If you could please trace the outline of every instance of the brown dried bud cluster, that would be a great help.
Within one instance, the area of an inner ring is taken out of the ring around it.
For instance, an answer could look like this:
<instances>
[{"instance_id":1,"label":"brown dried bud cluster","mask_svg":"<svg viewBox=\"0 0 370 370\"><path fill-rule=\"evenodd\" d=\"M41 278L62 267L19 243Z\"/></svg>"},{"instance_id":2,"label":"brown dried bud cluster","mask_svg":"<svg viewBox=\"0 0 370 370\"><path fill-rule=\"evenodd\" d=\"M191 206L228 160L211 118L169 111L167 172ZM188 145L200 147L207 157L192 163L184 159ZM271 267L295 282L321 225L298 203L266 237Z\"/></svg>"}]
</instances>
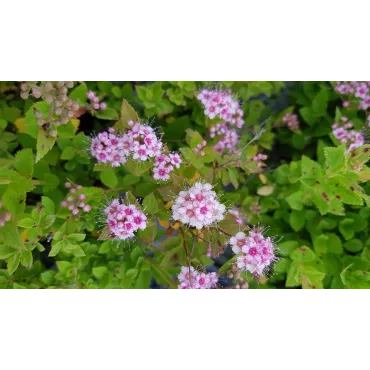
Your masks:
<instances>
[{"instance_id":1,"label":"brown dried bud cluster","mask_svg":"<svg viewBox=\"0 0 370 370\"><path fill-rule=\"evenodd\" d=\"M36 99L40 99L50 104L50 108L48 116L46 118L41 111L35 111L38 126L46 127L44 125L53 125L57 126L68 123L76 114L80 108L77 102L72 101L68 96L69 89L73 88L74 84L73 81L36 82L33 81L29 82L25 82L21 84L21 97L27 100L29 96L33 96Z\"/></svg>"}]
</instances>

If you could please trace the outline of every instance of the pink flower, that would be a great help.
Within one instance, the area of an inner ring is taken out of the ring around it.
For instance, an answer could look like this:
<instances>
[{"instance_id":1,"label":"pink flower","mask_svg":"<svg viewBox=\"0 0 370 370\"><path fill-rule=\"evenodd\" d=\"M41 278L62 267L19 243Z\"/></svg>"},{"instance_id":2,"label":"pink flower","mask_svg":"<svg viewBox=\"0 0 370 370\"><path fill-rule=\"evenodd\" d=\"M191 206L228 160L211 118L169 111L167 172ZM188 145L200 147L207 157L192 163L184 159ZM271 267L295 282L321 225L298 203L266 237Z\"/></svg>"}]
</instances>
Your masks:
<instances>
[{"instance_id":1,"label":"pink flower","mask_svg":"<svg viewBox=\"0 0 370 370\"><path fill-rule=\"evenodd\" d=\"M218 280L216 273L200 273L193 268L195 267L182 266L181 271L178 276L180 283L178 287L180 289L209 289L216 288Z\"/></svg>"},{"instance_id":2,"label":"pink flower","mask_svg":"<svg viewBox=\"0 0 370 370\"><path fill-rule=\"evenodd\" d=\"M165 167L154 167L153 172L154 175L153 176L154 179L159 180L165 181L170 179L170 177Z\"/></svg>"},{"instance_id":3,"label":"pink flower","mask_svg":"<svg viewBox=\"0 0 370 370\"><path fill-rule=\"evenodd\" d=\"M231 237L230 241L231 247L234 253L237 254L241 252L242 251L242 247L246 245L247 243L247 241L245 233L241 232L239 232L233 237Z\"/></svg>"},{"instance_id":4,"label":"pink flower","mask_svg":"<svg viewBox=\"0 0 370 370\"><path fill-rule=\"evenodd\" d=\"M254 275L259 276L263 274L271 265L275 261L278 259L275 255L276 246L270 237L264 237L260 229L250 230L248 237L242 232L240 232L230 239L230 243L235 254L243 253L237 260L236 264L238 269L242 271L248 271Z\"/></svg>"},{"instance_id":5,"label":"pink flower","mask_svg":"<svg viewBox=\"0 0 370 370\"><path fill-rule=\"evenodd\" d=\"M180 168L180 164L182 163L180 156L176 153L170 153L169 156L171 164L177 168Z\"/></svg>"},{"instance_id":6,"label":"pink flower","mask_svg":"<svg viewBox=\"0 0 370 370\"><path fill-rule=\"evenodd\" d=\"M223 219L226 208L223 204L220 203L216 194L212 189L212 185L208 184L204 184L197 182L186 191L180 192L172 208L173 215L173 219L201 230L204 227L210 227Z\"/></svg>"},{"instance_id":7,"label":"pink flower","mask_svg":"<svg viewBox=\"0 0 370 370\"><path fill-rule=\"evenodd\" d=\"M134 237L134 233L139 229L144 230L147 224L147 218L141 210L137 209L135 205L127 205L121 204L119 200L117 199L111 202L104 210L105 215L107 215L106 222L112 236L113 236L121 240L129 239Z\"/></svg>"},{"instance_id":8,"label":"pink flower","mask_svg":"<svg viewBox=\"0 0 370 370\"><path fill-rule=\"evenodd\" d=\"M224 120L225 122L240 128L244 125L243 115L243 111L241 110L239 102L232 97L230 90L222 91L214 90L210 90L204 89L199 93L197 97L202 103L205 109L205 115L212 119L218 116L220 118Z\"/></svg>"}]
</instances>

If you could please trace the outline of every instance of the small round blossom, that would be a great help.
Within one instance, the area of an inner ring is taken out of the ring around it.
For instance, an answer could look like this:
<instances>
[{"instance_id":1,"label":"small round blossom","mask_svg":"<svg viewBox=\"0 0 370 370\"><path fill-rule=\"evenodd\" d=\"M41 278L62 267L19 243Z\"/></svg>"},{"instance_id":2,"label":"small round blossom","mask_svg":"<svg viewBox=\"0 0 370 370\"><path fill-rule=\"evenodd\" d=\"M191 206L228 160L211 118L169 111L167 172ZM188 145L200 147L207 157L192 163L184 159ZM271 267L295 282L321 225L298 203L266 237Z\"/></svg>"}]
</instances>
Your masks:
<instances>
[{"instance_id":1,"label":"small round blossom","mask_svg":"<svg viewBox=\"0 0 370 370\"><path fill-rule=\"evenodd\" d=\"M183 266L179 275L178 274L178 279L180 283L178 287L180 289L211 289L216 288L218 280L216 272L209 273L199 272L192 267Z\"/></svg>"},{"instance_id":2,"label":"small round blossom","mask_svg":"<svg viewBox=\"0 0 370 370\"><path fill-rule=\"evenodd\" d=\"M248 237L243 231L238 233L230 239L230 244L232 249L235 254L242 254L237 259L236 265L239 270L244 271L248 271L256 276L262 275L271 265L277 258L275 254L276 247L271 237L264 237L260 229L250 230Z\"/></svg>"},{"instance_id":3,"label":"small round blossom","mask_svg":"<svg viewBox=\"0 0 370 370\"><path fill-rule=\"evenodd\" d=\"M287 113L283 116L282 121L291 131L295 131L299 130L299 125L298 116L295 114Z\"/></svg>"},{"instance_id":4,"label":"small round blossom","mask_svg":"<svg viewBox=\"0 0 370 370\"><path fill-rule=\"evenodd\" d=\"M212 119L216 117L220 118L231 125L240 128L244 125L243 112L238 101L232 97L231 90L214 90L202 89L197 96L197 97L202 103L205 109L204 111L205 115Z\"/></svg>"},{"instance_id":5,"label":"small round blossom","mask_svg":"<svg viewBox=\"0 0 370 370\"><path fill-rule=\"evenodd\" d=\"M186 191L181 191L172 207L173 215L173 219L195 228L200 229L204 227L209 227L224 219L224 215L226 208L224 205L219 202L217 195L212 189L212 185L208 184L204 184L197 182Z\"/></svg>"},{"instance_id":6,"label":"small round blossom","mask_svg":"<svg viewBox=\"0 0 370 370\"><path fill-rule=\"evenodd\" d=\"M144 213L140 210L134 205L130 204L126 205L122 203L118 199L114 199L104 210L104 212L106 219L106 224L109 230L111 236L120 240L124 240L132 238L136 235L133 234L138 230L144 230L147 225L147 218Z\"/></svg>"}]
</instances>

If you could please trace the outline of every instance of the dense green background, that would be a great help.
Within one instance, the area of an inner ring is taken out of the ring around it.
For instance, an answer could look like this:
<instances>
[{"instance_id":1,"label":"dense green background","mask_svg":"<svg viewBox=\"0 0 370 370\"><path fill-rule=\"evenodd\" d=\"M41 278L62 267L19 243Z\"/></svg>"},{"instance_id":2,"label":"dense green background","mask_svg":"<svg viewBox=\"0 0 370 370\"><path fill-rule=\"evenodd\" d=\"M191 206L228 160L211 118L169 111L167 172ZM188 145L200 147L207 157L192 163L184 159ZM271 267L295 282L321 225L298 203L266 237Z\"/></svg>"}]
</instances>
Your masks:
<instances>
[{"instance_id":1,"label":"dense green background","mask_svg":"<svg viewBox=\"0 0 370 370\"><path fill-rule=\"evenodd\" d=\"M35 101L31 98L25 101L19 97L19 83L3 82L0 86L0 196L6 209L12 213L12 219L0 231L0 288L124 288L177 287L174 277L185 260L181 237L175 229L168 230L167 189L153 181L145 166L130 165L114 170L97 166L86 150L89 136L107 129L128 112L121 108L123 99L131 105L141 119L152 121L163 135L163 140L171 150L180 150L188 163L177 175L190 180L198 175L216 184L225 203L241 207L248 217L250 226L259 224L270 228L269 235L275 235L278 241L280 261L276 263L273 273L258 283L250 276L246 275L250 288L369 288L370 240L368 234L369 209L367 205L369 190L365 164L370 157L358 150L352 163L333 137L331 126L341 114L348 115L358 131L365 125L366 113L358 110L344 111L339 97L330 82L219 82L89 82L78 85L70 96L83 105L86 101L86 91L93 90L107 103L108 109L96 115L85 113L76 121L60 127L57 139L51 150L36 150L37 140L41 140L32 110ZM204 115L201 105L196 98L196 92L203 86L228 86L243 102L245 124L241 133L242 143L247 143L262 126L266 130L254 146L248 149L250 157L257 152L268 154L267 166L261 174L231 166L219 171L212 169L212 160L222 165L224 158L215 158L199 163L189 153L195 132L206 137L211 122ZM147 210L157 222L152 222L135 243L118 245L109 241L98 241L98 231L94 214L78 222L72 222L58 205L67 194L63 184L68 179L84 186L84 191L89 194L93 205L101 205L103 194L109 197L129 191L142 199ZM192 263L226 271L231 267L229 251L215 261L205 256L206 246L199 242L195 249ZM294 132L277 124L286 112L297 113L301 130ZM58 230L67 240L59 252L50 252L58 241ZM225 277L220 277L221 286L232 286L232 282ZM355 168L355 160L361 162L361 169ZM328 194L328 201L319 196L324 192Z\"/></svg>"}]
</instances>

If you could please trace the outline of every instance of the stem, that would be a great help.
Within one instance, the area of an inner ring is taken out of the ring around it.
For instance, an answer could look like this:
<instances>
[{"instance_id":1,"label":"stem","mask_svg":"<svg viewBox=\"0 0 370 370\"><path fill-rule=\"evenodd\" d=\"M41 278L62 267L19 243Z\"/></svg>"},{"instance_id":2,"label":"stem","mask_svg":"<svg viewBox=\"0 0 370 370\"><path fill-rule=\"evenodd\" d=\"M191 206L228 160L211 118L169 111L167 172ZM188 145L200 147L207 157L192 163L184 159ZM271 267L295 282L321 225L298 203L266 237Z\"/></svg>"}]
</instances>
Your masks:
<instances>
[{"instance_id":1,"label":"stem","mask_svg":"<svg viewBox=\"0 0 370 370\"><path fill-rule=\"evenodd\" d=\"M191 266L190 257L188 250L186 246L185 234L182 228L180 227L179 229L183 237L183 244L185 251L186 255L189 268L189 274L190 272L190 264Z\"/></svg>"}]
</instances>

